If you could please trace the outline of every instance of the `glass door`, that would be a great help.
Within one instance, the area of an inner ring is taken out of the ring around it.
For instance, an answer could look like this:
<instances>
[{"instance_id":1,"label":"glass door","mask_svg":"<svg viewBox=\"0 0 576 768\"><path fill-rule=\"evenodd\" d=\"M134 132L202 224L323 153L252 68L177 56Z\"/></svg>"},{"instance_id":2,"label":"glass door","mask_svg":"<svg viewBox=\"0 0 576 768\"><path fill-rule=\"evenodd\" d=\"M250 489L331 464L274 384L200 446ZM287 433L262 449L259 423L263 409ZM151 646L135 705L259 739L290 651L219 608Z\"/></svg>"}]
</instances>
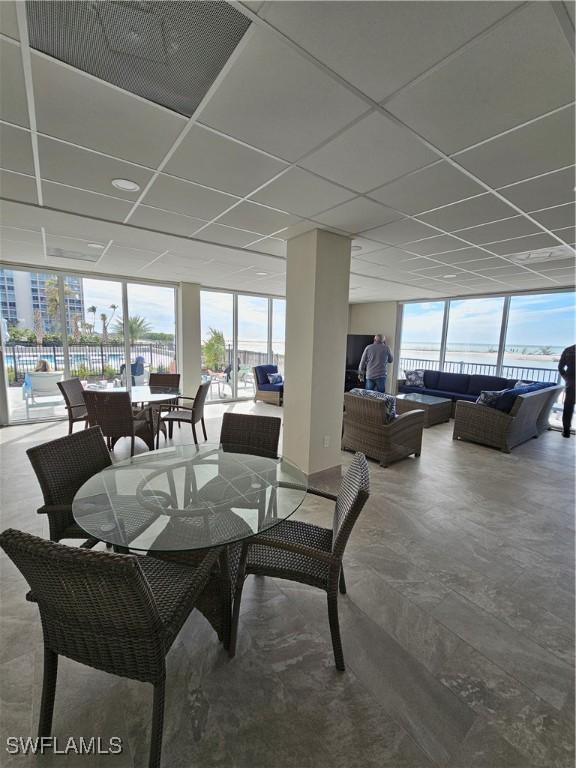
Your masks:
<instances>
[{"instance_id":1,"label":"glass door","mask_svg":"<svg viewBox=\"0 0 576 768\"><path fill-rule=\"evenodd\" d=\"M237 295L237 302L237 391L236 398L253 398L255 393L255 386L253 372L253 366L270 363L268 343L269 331L269 299L261 296Z\"/></svg>"},{"instance_id":2,"label":"glass door","mask_svg":"<svg viewBox=\"0 0 576 768\"><path fill-rule=\"evenodd\" d=\"M133 380L135 384L147 384L151 373L177 373L176 344L176 317L175 290L170 287L129 283L127 287L128 311L128 333ZM119 321L123 329L123 320Z\"/></svg>"}]
</instances>

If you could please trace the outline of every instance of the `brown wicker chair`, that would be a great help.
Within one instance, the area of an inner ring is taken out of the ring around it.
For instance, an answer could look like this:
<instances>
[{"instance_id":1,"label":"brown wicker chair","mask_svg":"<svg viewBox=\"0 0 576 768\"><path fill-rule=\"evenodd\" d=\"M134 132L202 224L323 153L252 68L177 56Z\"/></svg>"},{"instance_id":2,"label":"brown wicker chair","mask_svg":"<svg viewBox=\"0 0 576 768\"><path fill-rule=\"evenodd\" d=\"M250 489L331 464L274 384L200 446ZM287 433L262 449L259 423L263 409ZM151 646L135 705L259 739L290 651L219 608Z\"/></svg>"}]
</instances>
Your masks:
<instances>
[{"instance_id":1,"label":"brown wicker chair","mask_svg":"<svg viewBox=\"0 0 576 768\"><path fill-rule=\"evenodd\" d=\"M176 373L150 373L148 383L150 387L158 387L169 388L177 390L180 384L180 374Z\"/></svg>"},{"instance_id":2,"label":"brown wicker chair","mask_svg":"<svg viewBox=\"0 0 576 768\"><path fill-rule=\"evenodd\" d=\"M301 521L284 520L265 534L261 534L243 545L234 601L229 654L234 655L244 577L250 574L277 577L317 587L327 592L328 612L336 668L341 671L345 669L338 617L338 588L343 595L346 591L342 562L343 553L353 527L369 495L369 472L366 458L361 453L357 453L346 473L337 496L321 491L309 489L309 493L335 501L335 506L332 529L324 528Z\"/></svg>"},{"instance_id":3,"label":"brown wicker chair","mask_svg":"<svg viewBox=\"0 0 576 768\"><path fill-rule=\"evenodd\" d=\"M57 385L63 396L66 406L69 422L69 434L72 434L74 423L83 421L86 429L88 423L86 405L83 397L84 389L79 378L74 378L63 381L58 381Z\"/></svg>"},{"instance_id":4,"label":"brown wicker chair","mask_svg":"<svg viewBox=\"0 0 576 768\"><path fill-rule=\"evenodd\" d=\"M223 416L220 437L220 443L225 450L240 453L244 453L277 459L281 423L281 419L277 417L231 413L225 412Z\"/></svg>"},{"instance_id":5,"label":"brown wicker chair","mask_svg":"<svg viewBox=\"0 0 576 768\"><path fill-rule=\"evenodd\" d=\"M130 394L126 392L100 391L84 390L83 394L88 413L88 419L90 426L99 425L111 451L120 437L131 437L131 456L134 456L135 438L139 437L144 441L150 450L154 450L154 422L149 408L135 413L132 408Z\"/></svg>"},{"instance_id":6,"label":"brown wicker chair","mask_svg":"<svg viewBox=\"0 0 576 768\"><path fill-rule=\"evenodd\" d=\"M38 731L40 736L51 736L59 654L102 671L152 684L154 688L149 768L159 768L161 761L166 671L165 658L181 628L199 599L220 553L219 549L210 550L196 568L151 558L83 550L54 543L9 528L0 535L0 545L24 575L31 589L28 599L38 604L44 635L44 674Z\"/></svg>"},{"instance_id":7,"label":"brown wicker chair","mask_svg":"<svg viewBox=\"0 0 576 768\"><path fill-rule=\"evenodd\" d=\"M207 434L204 419L204 409L205 403L210 387L210 382L205 382L199 386L195 397L193 398L182 396L174 399L178 401L178 405L160 405L158 413L157 446L158 442L159 432L162 424L167 424L169 436L170 440L173 436L173 429L174 423L191 423L194 442L197 446L198 444L195 425L199 422L201 423L204 439L207 440ZM191 402L191 405L180 405L187 402Z\"/></svg>"},{"instance_id":8,"label":"brown wicker chair","mask_svg":"<svg viewBox=\"0 0 576 768\"><path fill-rule=\"evenodd\" d=\"M51 540L57 542L63 539L86 539L86 534L76 523L72 514L72 502L77 491L90 478L112 464L100 427L94 427L89 429L36 446L27 450L27 454L39 482L44 499L44 505L38 509L38 514L47 514ZM81 546L90 547L96 543L96 539L89 539Z\"/></svg>"}]
</instances>

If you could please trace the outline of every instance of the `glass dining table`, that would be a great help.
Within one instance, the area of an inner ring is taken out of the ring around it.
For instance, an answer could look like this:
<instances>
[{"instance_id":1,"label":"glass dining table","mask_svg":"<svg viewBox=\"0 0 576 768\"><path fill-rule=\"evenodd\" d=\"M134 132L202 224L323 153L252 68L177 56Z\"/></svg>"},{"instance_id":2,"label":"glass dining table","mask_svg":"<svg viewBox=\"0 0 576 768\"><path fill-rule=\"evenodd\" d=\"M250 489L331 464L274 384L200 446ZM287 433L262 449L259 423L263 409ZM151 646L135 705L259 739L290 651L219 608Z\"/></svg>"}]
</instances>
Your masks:
<instances>
[{"instance_id":1,"label":"glass dining table","mask_svg":"<svg viewBox=\"0 0 576 768\"><path fill-rule=\"evenodd\" d=\"M168 402L177 398L180 394L180 390L168 387L141 385L134 385L129 388L123 386L117 387L105 386L87 385L87 389L109 393L120 392L130 392L132 404L145 403L151 404L155 403Z\"/></svg>"},{"instance_id":2,"label":"glass dining table","mask_svg":"<svg viewBox=\"0 0 576 768\"><path fill-rule=\"evenodd\" d=\"M293 514L301 505L307 491L306 475L286 459L257 456L243 451L241 445L230 451L221 446L188 444L174 446L138 455L110 466L88 480L77 492L72 507L75 522L90 536L113 546L116 551L150 553L190 552L229 545L246 540L275 526Z\"/></svg>"}]
</instances>

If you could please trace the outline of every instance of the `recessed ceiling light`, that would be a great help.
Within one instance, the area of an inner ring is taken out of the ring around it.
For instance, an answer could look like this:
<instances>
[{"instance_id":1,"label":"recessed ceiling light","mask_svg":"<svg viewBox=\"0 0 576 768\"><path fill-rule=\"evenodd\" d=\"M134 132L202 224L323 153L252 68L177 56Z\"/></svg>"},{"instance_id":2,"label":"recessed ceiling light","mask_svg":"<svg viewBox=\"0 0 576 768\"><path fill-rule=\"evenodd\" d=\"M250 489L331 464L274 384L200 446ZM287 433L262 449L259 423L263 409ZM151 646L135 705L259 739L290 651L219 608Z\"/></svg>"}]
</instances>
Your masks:
<instances>
[{"instance_id":1,"label":"recessed ceiling light","mask_svg":"<svg viewBox=\"0 0 576 768\"><path fill-rule=\"evenodd\" d=\"M265 276L269 273L265 272L256 272L256 275L259 276Z\"/></svg>"},{"instance_id":2,"label":"recessed ceiling light","mask_svg":"<svg viewBox=\"0 0 576 768\"><path fill-rule=\"evenodd\" d=\"M87 246L88 247L95 249L104 249L104 245L103 244L95 243L88 243Z\"/></svg>"},{"instance_id":3,"label":"recessed ceiling light","mask_svg":"<svg viewBox=\"0 0 576 768\"><path fill-rule=\"evenodd\" d=\"M135 182L131 180L118 178L120 179L113 179L112 184L114 187L123 191L136 192L140 190L140 186Z\"/></svg>"},{"instance_id":4,"label":"recessed ceiling light","mask_svg":"<svg viewBox=\"0 0 576 768\"><path fill-rule=\"evenodd\" d=\"M447 274L443 276L444 279L449 278L454 278L458 276L455 274Z\"/></svg>"},{"instance_id":5,"label":"recessed ceiling light","mask_svg":"<svg viewBox=\"0 0 576 768\"><path fill-rule=\"evenodd\" d=\"M358 245L352 245L351 248L351 250L355 251L362 250L362 246Z\"/></svg>"}]
</instances>

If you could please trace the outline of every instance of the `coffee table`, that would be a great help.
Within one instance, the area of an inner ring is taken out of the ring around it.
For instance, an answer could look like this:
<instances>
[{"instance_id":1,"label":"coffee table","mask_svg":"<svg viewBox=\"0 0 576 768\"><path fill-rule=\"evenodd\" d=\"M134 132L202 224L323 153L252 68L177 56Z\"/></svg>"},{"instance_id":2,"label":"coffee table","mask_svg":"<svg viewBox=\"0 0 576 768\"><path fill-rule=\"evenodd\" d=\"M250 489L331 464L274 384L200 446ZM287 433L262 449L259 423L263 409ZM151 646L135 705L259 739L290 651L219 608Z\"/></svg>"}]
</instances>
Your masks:
<instances>
[{"instance_id":1,"label":"coffee table","mask_svg":"<svg viewBox=\"0 0 576 768\"><path fill-rule=\"evenodd\" d=\"M413 410L420 409L424 410L425 419L424 424L425 428L444 422L448 422L451 416L452 408L452 400L419 393L404 393L396 396L396 411L400 414Z\"/></svg>"}]
</instances>

